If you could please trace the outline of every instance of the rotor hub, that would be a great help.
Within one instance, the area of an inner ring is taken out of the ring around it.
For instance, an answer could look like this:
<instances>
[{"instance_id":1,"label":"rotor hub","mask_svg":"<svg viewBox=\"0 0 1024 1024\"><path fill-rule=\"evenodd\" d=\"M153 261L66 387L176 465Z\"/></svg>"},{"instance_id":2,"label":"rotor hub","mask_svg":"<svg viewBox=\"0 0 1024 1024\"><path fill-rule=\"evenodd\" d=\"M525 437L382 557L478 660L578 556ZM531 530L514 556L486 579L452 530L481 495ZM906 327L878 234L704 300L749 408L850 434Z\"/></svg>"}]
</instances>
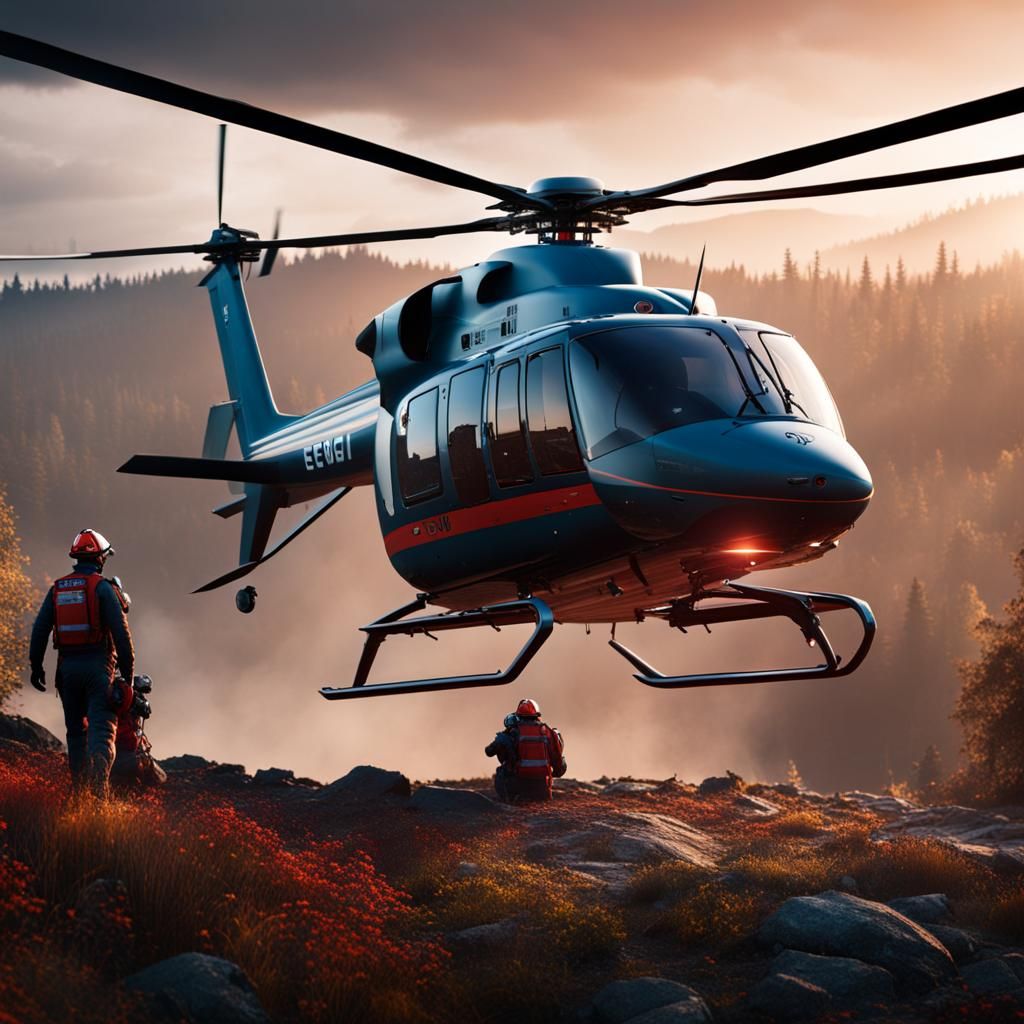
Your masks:
<instances>
[{"instance_id":1,"label":"rotor hub","mask_svg":"<svg viewBox=\"0 0 1024 1024\"><path fill-rule=\"evenodd\" d=\"M604 194L604 185L599 179L582 176L560 176L537 179L529 188L527 194L533 197L554 201L565 200L572 201L584 198L598 197Z\"/></svg>"}]
</instances>

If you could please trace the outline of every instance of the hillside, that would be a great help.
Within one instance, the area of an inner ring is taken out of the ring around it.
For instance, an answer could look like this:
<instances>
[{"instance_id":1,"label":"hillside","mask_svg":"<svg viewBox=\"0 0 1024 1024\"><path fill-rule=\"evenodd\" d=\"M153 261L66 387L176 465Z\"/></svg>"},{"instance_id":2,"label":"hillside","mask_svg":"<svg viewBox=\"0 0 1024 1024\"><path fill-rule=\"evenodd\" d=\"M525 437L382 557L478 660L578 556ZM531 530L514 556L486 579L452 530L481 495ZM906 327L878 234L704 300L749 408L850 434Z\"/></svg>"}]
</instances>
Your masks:
<instances>
[{"instance_id":1,"label":"hillside","mask_svg":"<svg viewBox=\"0 0 1024 1024\"><path fill-rule=\"evenodd\" d=\"M763 1024L798 1020L1011 1021L1024 1010L1024 912L1020 884L1024 861L1024 816L940 807L855 791L829 797L789 785L748 785L732 774L693 784L631 780L560 781L551 805L509 808L489 799L487 779L414 785L400 773L362 766L326 786L275 768L247 775L241 767L187 755L164 760L171 779L159 793L99 805L67 802L62 755L0 739L0 1001L4 1019L32 1024L63 1020L207 1024L373 1020L381 1022L509 1021Z\"/></svg>"},{"instance_id":2,"label":"hillside","mask_svg":"<svg viewBox=\"0 0 1024 1024\"><path fill-rule=\"evenodd\" d=\"M706 242L708 266L718 268L734 265L744 267L749 273L762 274L780 270L786 248L801 265L810 265L816 251L828 250L851 240L875 234L891 226L885 219L825 213L817 210L794 208L745 211L664 226L648 232L627 227L614 232L611 244L648 254L668 256L677 260L696 260Z\"/></svg>"},{"instance_id":3,"label":"hillside","mask_svg":"<svg viewBox=\"0 0 1024 1024\"><path fill-rule=\"evenodd\" d=\"M627 229L615 232L615 243L641 252L681 260L695 260L705 242L708 246L708 265L715 267L741 266L754 275L781 272L786 249L801 268L809 267L818 252L822 269L857 275L866 256L874 268L895 270L901 259L908 274L927 274L933 270L937 248L943 241L965 270L988 265L1022 248L1024 237L1024 195L1012 195L989 200L983 199L902 225L884 219L830 214L810 209L778 209L739 213L662 227L646 233Z\"/></svg>"},{"instance_id":4,"label":"hillside","mask_svg":"<svg viewBox=\"0 0 1024 1024\"><path fill-rule=\"evenodd\" d=\"M738 270L708 271L707 286L724 310L783 325L800 337L831 383L851 440L871 467L877 489L872 506L835 553L799 572L763 577L764 583L850 592L869 599L881 623L879 644L857 678L826 687L807 684L664 695L638 686L597 633L560 629L520 684L570 736L585 774L708 775L724 760L746 774L778 778L794 760L810 784L821 789L880 786L909 778L928 744L939 746L946 774L955 768L960 736L949 717L959 684L950 660L974 652L969 630L984 606L996 607L1010 595L1010 555L1023 539L1024 413L1018 395L1024 360L1019 326L1024 305L1024 262L1009 258L988 270L885 278L799 273L765 279ZM101 529L119 549L113 566L136 599L132 617L142 670L155 666L161 742L237 763L270 758L310 775L335 775L340 756L393 763L409 774L469 775L480 769L477 738L506 713L507 693L413 697L413 716L376 702L326 710L316 687L350 679L361 648L358 627L409 596L385 558L371 494L359 490L252 578L261 602L254 616L237 615L230 591L191 596L192 589L234 564L238 524L209 515L227 491L223 484L124 477L113 470L135 452L199 453L208 405L225 396L207 300L193 275L175 274L131 282L101 281L89 288L9 288L0 293L0 478L15 509L38 587L63 570L68 539L86 523ZM446 268L392 263L357 250L281 266L270 279L253 279L247 287L272 383L283 409L300 411L368 378L370 364L351 347L357 329L388 302L445 273ZM741 658L778 664L804 654L798 637L750 624L684 638L653 625L622 631L656 663L710 670ZM382 671L396 673L493 669L496 640L460 639L459 644L387 644ZM687 285L694 264L648 258L644 272L652 284ZM616 707L637 741L607 745L607 707ZM28 692L27 711L59 729L58 702ZM466 740L437 747L432 729L454 730Z\"/></svg>"}]
</instances>

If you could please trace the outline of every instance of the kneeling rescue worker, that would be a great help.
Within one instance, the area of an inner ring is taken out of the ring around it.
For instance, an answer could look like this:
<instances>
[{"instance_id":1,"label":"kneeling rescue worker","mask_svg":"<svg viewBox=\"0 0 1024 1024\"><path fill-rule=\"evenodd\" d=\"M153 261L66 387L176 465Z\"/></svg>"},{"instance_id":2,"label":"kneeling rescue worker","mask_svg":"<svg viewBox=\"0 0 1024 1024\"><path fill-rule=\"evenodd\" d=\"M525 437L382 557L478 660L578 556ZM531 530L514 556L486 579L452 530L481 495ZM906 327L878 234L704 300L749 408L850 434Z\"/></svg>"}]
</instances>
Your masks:
<instances>
[{"instance_id":1,"label":"kneeling rescue worker","mask_svg":"<svg viewBox=\"0 0 1024 1024\"><path fill-rule=\"evenodd\" d=\"M509 803L550 800L553 777L561 777L568 771L563 753L564 745L560 732L541 721L539 704L531 699L522 699L515 711L504 719L504 728L485 749L486 756L496 756L500 762L495 774L495 789L500 800Z\"/></svg>"},{"instance_id":2,"label":"kneeling rescue worker","mask_svg":"<svg viewBox=\"0 0 1024 1024\"><path fill-rule=\"evenodd\" d=\"M116 701L113 684L116 666L125 679L133 679L134 651L126 614L131 602L117 578L103 578L102 567L114 548L95 530L85 529L77 534L68 555L76 561L72 572L56 580L41 605L33 627L30 646L31 684L42 693L47 688L43 665L47 636L51 631L58 654L55 685L62 702L66 724L69 767L74 789L91 788L98 796L106 795L114 753L117 721L135 696L132 687L119 688L120 702Z\"/></svg>"}]
</instances>

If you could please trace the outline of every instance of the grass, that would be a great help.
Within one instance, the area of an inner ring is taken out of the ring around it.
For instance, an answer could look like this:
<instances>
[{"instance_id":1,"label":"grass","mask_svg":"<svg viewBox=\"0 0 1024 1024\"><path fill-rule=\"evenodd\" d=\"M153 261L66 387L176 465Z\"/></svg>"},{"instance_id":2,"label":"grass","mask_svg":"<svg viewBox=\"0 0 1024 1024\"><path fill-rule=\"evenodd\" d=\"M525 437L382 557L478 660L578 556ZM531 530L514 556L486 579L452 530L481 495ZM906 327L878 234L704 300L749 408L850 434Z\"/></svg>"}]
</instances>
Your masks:
<instances>
[{"instance_id":1,"label":"grass","mask_svg":"<svg viewBox=\"0 0 1024 1024\"><path fill-rule=\"evenodd\" d=\"M685 946L712 946L719 950L727 950L754 932L768 907L757 894L746 891L733 891L712 881L700 885L686 895L663 914L652 930L658 933L669 934Z\"/></svg>"},{"instance_id":2,"label":"grass","mask_svg":"<svg viewBox=\"0 0 1024 1024\"><path fill-rule=\"evenodd\" d=\"M437 941L414 933L415 916L408 896L385 880L369 857L335 842L310 841L297 848L288 847L277 832L214 800L177 814L153 798L136 804L63 801L64 782L49 759L25 757L0 761L0 820L4 821L0 884L0 918L14 918L22 925L17 953L5 942L0 977L0 1003L17 1006L26 987L17 979L56 962L72 982L58 987L72 1008L89 1003L92 973L71 954L74 920L68 913L81 889L96 877L115 878L125 883L141 964L186 951L202 951L226 957L242 966L274 1019L318 1022L362 1015L372 1019L411 1019L409 1008L419 1006L448 957ZM27 1003L19 1013L29 1021L39 1015Z\"/></svg>"},{"instance_id":3,"label":"grass","mask_svg":"<svg viewBox=\"0 0 1024 1024\"><path fill-rule=\"evenodd\" d=\"M987 926L990 931L1009 943L1018 944L1024 943L1024 889L1016 887L1001 894L992 905L987 917Z\"/></svg>"},{"instance_id":4,"label":"grass","mask_svg":"<svg viewBox=\"0 0 1024 1024\"><path fill-rule=\"evenodd\" d=\"M605 981L639 972L677 977L683 963L720 1007L764 968L747 960L747 941L768 913L789 896L819 893L851 875L861 895L875 900L940 891L952 897L957 920L1003 942L1024 943L1024 894L980 865L940 843L907 837L881 843L870 838L879 821L857 810L820 811L788 797L776 818L749 820L731 810L732 795L660 794L642 805L690 821L690 812L730 850L716 871L673 860L637 866L623 901L609 897L603 885L584 873L526 857L534 835L526 814L453 832L412 816L362 814L338 841L317 838L303 829L317 827L316 818L290 819L265 793L239 797L249 813L196 787L180 807L183 789L128 802L67 802L64 764L53 756L3 753L0 770L0 1024L68 1019L115 1023L137 1018L140 1010L122 988L107 980L179 952L201 950L239 963L275 1021L409 1021L421 1024L512 1019L531 1024L564 1019L564 1008L580 1007ZM119 879L127 894L92 931L72 911L82 889L98 878ZM607 813L608 806L585 792L544 810L580 830ZM516 927L498 944L448 943L457 931L512 919ZM610 834L596 831L585 856L608 859ZM134 947L134 964L103 956L103 946Z\"/></svg>"},{"instance_id":5,"label":"grass","mask_svg":"<svg viewBox=\"0 0 1024 1024\"><path fill-rule=\"evenodd\" d=\"M628 892L629 898L636 903L652 903L670 897L688 893L710 879L712 873L707 869L682 861L670 860L640 868L632 877Z\"/></svg>"}]
</instances>

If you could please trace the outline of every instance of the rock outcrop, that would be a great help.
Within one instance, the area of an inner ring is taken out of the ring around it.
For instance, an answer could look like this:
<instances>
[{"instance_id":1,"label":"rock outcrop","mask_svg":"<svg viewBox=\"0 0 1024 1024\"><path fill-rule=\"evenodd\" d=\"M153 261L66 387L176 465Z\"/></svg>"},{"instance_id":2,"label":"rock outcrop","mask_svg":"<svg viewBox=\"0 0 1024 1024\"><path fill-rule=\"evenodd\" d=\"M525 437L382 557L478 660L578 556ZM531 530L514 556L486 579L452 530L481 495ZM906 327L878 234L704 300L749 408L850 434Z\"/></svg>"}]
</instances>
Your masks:
<instances>
[{"instance_id":1,"label":"rock outcrop","mask_svg":"<svg viewBox=\"0 0 1024 1024\"><path fill-rule=\"evenodd\" d=\"M700 995L689 987L667 979L654 977L641 977L611 982L599 991L592 999L593 1020L598 1024L689 1024L709 1024L713 1018Z\"/></svg>"},{"instance_id":2,"label":"rock outcrop","mask_svg":"<svg viewBox=\"0 0 1024 1024\"><path fill-rule=\"evenodd\" d=\"M1007 873L1024 873L1024 822L993 811L950 805L908 810L878 832L881 838L893 838L904 835L940 841L986 864L996 870Z\"/></svg>"},{"instance_id":3,"label":"rock outcrop","mask_svg":"<svg viewBox=\"0 0 1024 1024\"><path fill-rule=\"evenodd\" d=\"M769 974L752 989L749 999L749 1007L782 1022L813 1019L830 1010L842 1012L889 1004L895 999L894 977L886 970L853 958L824 956L786 949L774 959Z\"/></svg>"},{"instance_id":4,"label":"rock outcrop","mask_svg":"<svg viewBox=\"0 0 1024 1024\"><path fill-rule=\"evenodd\" d=\"M898 986L912 992L925 992L953 978L958 973L948 950L928 931L884 904L874 903L844 892L830 891L815 896L790 898L762 924L757 935L762 944L829 956L850 958L884 968L892 974Z\"/></svg>"},{"instance_id":5,"label":"rock outcrop","mask_svg":"<svg viewBox=\"0 0 1024 1024\"><path fill-rule=\"evenodd\" d=\"M43 726L28 718L0 713L0 739L10 740L23 744L33 750L48 751L60 751L64 750L64 744L51 732Z\"/></svg>"},{"instance_id":6,"label":"rock outcrop","mask_svg":"<svg viewBox=\"0 0 1024 1024\"><path fill-rule=\"evenodd\" d=\"M183 1019L191 1024L270 1024L270 1020L244 972L230 961L200 953L187 953L162 961L131 976L124 982L127 989L142 993L148 997L156 1018Z\"/></svg>"}]
</instances>

